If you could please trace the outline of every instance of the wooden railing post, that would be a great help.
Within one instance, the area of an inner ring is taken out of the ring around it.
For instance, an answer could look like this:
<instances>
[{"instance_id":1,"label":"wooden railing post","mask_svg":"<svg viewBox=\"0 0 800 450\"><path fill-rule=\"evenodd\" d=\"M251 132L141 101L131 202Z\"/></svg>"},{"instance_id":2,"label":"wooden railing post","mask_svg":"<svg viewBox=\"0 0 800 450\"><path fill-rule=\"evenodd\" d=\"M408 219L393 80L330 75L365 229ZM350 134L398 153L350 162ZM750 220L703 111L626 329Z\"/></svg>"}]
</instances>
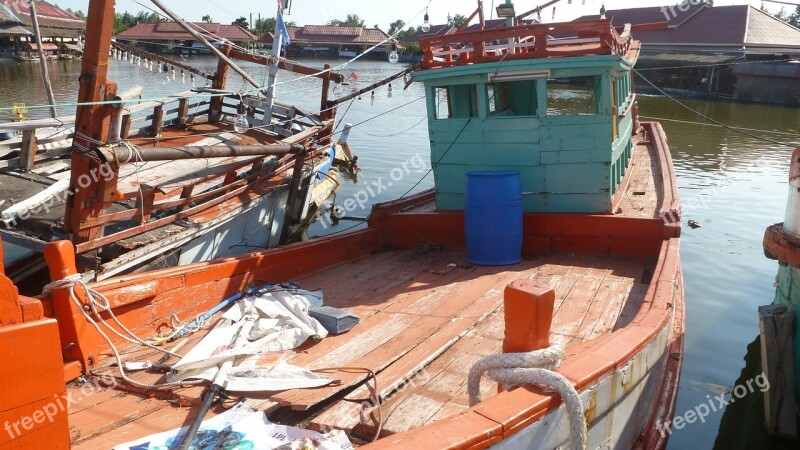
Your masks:
<instances>
[{"instance_id":1,"label":"wooden railing post","mask_svg":"<svg viewBox=\"0 0 800 450\"><path fill-rule=\"evenodd\" d=\"M181 98L179 102L178 113L177 122L178 120L178 127L185 128L188 122L189 108L189 100L186 98Z\"/></svg>"},{"instance_id":2,"label":"wooden railing post","mask_svg":"<svg viewBox=\"0 0 800 450\"><path fill-rule=\"evenodd\" d=\"M29 171L34 168L37 149L38 147L34 129L23 130L20 158L20 166L23 171Z\"/></svg>"},{"instance_id":3,"label":"wooden railing post","mask_svg":"<svg viewBox=\"0 0 800 450\"><path fill-rule=\"evenodd\" d=\"M160 137L163 128L164 114L164 109L163 104L157 106L154 108L153 117L151 125L151 135L154 137Z\"/></svg>"}]
</instances>

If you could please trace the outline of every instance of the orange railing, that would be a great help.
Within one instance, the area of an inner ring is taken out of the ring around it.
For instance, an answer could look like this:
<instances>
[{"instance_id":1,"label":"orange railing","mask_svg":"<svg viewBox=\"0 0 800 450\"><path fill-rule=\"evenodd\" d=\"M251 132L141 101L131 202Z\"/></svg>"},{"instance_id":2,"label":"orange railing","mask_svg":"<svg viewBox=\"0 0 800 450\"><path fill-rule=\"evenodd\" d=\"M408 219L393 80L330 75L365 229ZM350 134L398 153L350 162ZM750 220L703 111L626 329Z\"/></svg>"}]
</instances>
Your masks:
<instances>
[{"instance_id":1,"label":"orange railing","mask_svg":"<svg viewBox=\"0 0 800 450\"><path fill-rule=\"evenodd\" d=\"M424 55L422 64L425 69L507 60L569 56L613 54L624 56L631 48L632 40L629 25L620 34L608 20L589 20L551 24L539 24L504 27L459 33L422 39L420 45Z\"/></svg>"}]
</instances>

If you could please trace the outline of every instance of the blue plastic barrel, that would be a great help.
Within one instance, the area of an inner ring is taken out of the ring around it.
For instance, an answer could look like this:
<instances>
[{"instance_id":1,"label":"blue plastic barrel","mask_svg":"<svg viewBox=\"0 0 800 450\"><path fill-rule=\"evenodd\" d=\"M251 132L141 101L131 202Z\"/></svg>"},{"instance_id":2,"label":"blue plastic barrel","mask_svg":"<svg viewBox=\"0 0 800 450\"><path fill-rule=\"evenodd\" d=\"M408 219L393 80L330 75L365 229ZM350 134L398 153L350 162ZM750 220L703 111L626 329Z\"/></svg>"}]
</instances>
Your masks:
<instances>
[{"instance_id":1,"label":"blue plastic barrel","mask_svg":"<svg viewBox=\"0 0 800 450\"><path fill-rule=\"evenodd\" d=\"M520 171L476 171L466 173L465 206L467 259L470 264L492 266L509 265L521 262L521 257L523 230L523 219Z\"/></svg>"}]
</instances>

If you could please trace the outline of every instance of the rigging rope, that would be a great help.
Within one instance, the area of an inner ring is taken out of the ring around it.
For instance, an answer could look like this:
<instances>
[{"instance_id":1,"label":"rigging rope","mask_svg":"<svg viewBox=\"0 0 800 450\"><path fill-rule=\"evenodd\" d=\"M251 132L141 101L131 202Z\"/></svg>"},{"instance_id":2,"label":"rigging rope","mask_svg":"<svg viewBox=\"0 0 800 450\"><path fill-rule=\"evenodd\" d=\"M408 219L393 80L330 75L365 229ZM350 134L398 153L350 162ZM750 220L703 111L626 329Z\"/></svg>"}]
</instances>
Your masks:
<instances>
[{"instance_id":1,"label":"rigging rope","mask_svg":"<svg viewBox=\"0 0 800 450\"><path fill-rule=\"evenodd\" d=\"M44 287L43 293L47 294L60 289L67 289L71 299L84 318L105 340L114 355L121 378L128 383L134 386L145 389L156 389L168 387L190 386L202 384L205 380L175 382L171 383L152 384L142 383L132 379L126 374L120 353L109 336L101 328L101 324L110 330L116 335L127 342L147 347L170 356L181 358L182 356L151 344L143 340L121 323L114 313L107 298L99 292L88 287L79 274L75 274L50 283ZM107 313L114 323L128 335L125 335L107 323L101 316L101 312ZM87 305L83 304L76 294L76 289L79 285L87 297ZM85 310L85 306L89 307L92 314Z\"/></svg>"}]
</instances>

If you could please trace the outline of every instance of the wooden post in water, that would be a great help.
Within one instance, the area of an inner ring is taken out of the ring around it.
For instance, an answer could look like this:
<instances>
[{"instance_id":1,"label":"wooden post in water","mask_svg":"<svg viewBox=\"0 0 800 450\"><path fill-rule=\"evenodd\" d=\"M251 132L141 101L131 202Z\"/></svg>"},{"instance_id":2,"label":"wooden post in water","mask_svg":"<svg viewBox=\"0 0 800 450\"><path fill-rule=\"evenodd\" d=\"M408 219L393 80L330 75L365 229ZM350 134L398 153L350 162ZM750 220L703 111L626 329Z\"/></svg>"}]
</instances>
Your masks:
<instances>
[{"instance_id":1,"label":"wooden post in water","mask_svg":"<svg viewBox=\"0 0 800 450\"><path fill-rule=\"evenodd\" d=\"M50 105L50 110L52 118L57 118L57 111L55 105L55 100L49 75L49 70L46 62L46 58L44 53L38 18L35 5L35 0L30 0L30 11L33 29L38 50L39 57L41 62L41 70L44 82L47 98Z\"/></svg>"},{"instance_id":2,"label":"wooden post in water","mask_svg":"<svg viewBox=\"0 0 800 450\"><path fill-rule=\"evenodd\" d=\"M800 260L800 147L793 152L790 168L788 201L784 223L774 225L768 228L764 237L764 251L769 257L778 260L780 264L776 281L776 293L773 305L759 307L762 369L769 383L769 388L765 393L765 415L767 430L770 434L788 438L798 438L798 428L796 408L800 406L800 330L796 328L800 322Z\"/></svg>"},{"instance_id":3,"label":"wooden post in water","mask_svg":"<svg viewBox=\"0 0 800 450\"><path fill-rule=\"evenodd\" d=\"M792 349L793 333L793 316L786 305L773 305L759 307L759 318L761 345L761 355L763 375L767 377L770 388L764 392L764 405L767 430L770 435L775 435L789 439L795 439L797 435L797 421L794 404L795 391L794 380L794 357Z\"/></svg>"}]
</instances>

